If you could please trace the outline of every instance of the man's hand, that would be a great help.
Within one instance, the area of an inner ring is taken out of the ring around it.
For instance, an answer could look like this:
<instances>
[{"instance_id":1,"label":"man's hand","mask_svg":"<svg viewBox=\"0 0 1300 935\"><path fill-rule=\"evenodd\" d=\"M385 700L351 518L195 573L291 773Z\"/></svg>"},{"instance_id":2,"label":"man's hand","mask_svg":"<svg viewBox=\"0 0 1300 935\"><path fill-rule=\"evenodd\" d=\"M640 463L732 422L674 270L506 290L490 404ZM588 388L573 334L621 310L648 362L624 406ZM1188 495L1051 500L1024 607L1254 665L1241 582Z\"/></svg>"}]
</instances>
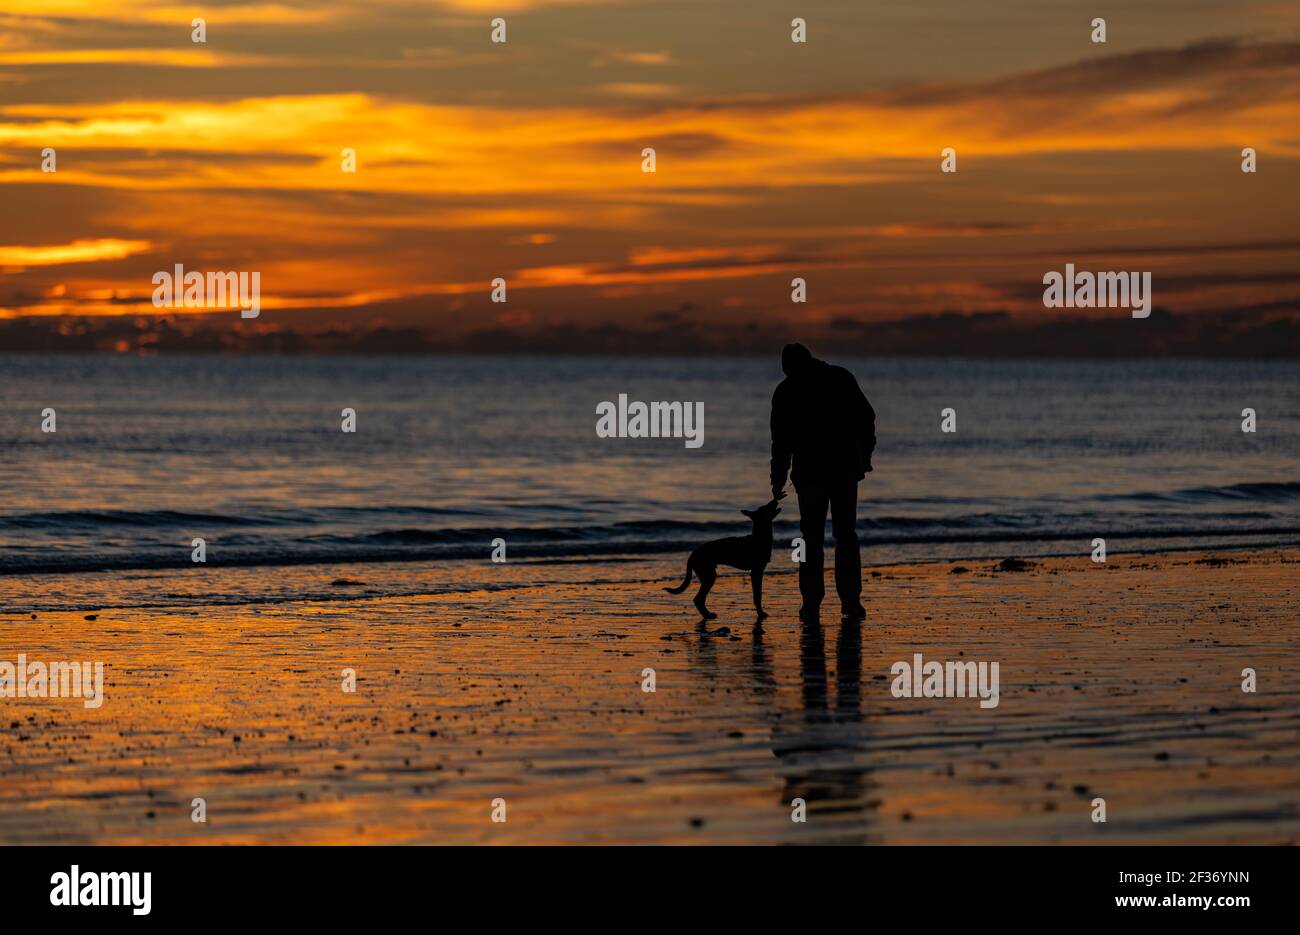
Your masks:
<instances>
[{"instance_id":1,"label":"man's hand","mask_svg":"<svg viewBox=\"0 0 1300 935\"><path fill-rule=\"evenodd\" d=\"M774 484L772 487L772 496L774 500L781 499L784 495L784 484L778 485Z\"/></svg>"}]
</instances>

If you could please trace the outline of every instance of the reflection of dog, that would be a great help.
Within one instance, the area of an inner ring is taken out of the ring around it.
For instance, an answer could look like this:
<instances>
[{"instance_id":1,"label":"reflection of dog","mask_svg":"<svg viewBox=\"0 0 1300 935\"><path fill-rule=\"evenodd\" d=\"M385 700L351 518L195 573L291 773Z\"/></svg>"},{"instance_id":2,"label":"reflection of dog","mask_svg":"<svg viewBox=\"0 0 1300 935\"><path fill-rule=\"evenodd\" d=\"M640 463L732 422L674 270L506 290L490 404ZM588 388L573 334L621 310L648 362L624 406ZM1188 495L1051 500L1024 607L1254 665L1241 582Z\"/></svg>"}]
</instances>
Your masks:
<instances>
[{"instance_id":1,"label":"reflection of dog","mask_svg":"<svg viewBox=\"0 0 1300 935\"><path fill-rule=\"evenodd\" d=\"M753 530L750 535L722 538L705 543L693 551L687 561L685 577L681 585L675 588L665 588L669 593L680 594L690 585L692 572L700 579L700 589L693 601L704 619L714 619L717 615L706 609L706 599L716 580L716 566L723 565L750 571L754 605L760 619L768 616L762 607L762 581L764 569L770 560L773 545L772 522L781 509L777 502L786 495L782 493L755 511L744 510L740 511L752 520Z\"/></svg>"}]
</instances>

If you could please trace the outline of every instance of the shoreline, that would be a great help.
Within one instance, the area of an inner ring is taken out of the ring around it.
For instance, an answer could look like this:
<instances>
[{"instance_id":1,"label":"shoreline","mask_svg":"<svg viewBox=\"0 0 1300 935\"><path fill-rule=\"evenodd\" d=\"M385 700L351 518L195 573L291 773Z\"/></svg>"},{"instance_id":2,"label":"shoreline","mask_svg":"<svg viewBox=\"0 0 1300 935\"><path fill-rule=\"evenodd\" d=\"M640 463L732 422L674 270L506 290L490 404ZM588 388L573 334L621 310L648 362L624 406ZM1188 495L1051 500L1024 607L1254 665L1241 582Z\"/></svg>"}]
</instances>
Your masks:
<instances>
[{"instance_id":1,"label":"shoreline","mask_svg":"<svg viewBox=\"0 0 1300 935\"><path fill-rule=\"evenodd\" d=\"M294 569L306 572L317 571L316 578L332 578L328 585L340 590L313 594L287 594L254 596L226 601L208 599L200 602L205 606L237 607L247 604L322 603L464 594L471 595L513 591L538 586L534 583L469 584L437 589L379 593L351 593L344 589L368 583L349 578L348 568L368 569L386 566L401 570L413 566L478 568L493 567L488 561L460 558L403 557L371 560L324 561L317 559L275 563L231 561L207 564L146 565L65 571L15 572L0 571L0 598L13 605L19 600L3 592L7 582L30 583L38 587L46 581L92 577L129 580L160 578L168 571L220 576L223 572L254 573L260 570ZM682 556L689 548L651 552L578 555L571 557L512 557L507 565L513 568L528 568L642 565L675 569L662 574L602 580L606 584L674 583L680 579ZM997 564L1004 560L1035 562L1087 558L1087 551L1030 553L941 557L900 561L866 561L861 564L864 575L891 568ZM1280 554L1300 551L1300 541L1275 544L1245 543L1107 550L1108 559L1134 559L1222 553ZM182 608L186 603L93 603L71 606L40 605L0 607L0 618L41 613ZM777 546L765 574L768 579L794 576L798 572L779 559L783 547ZM826 546L827 566L833 560L833 545ZM572 582L551 582L559 586Z\"/></svg>"},{"instance_id":2,"label":"shoreline","mask_svg":"<svg viewBox=\"0 0 1300 935\"><path fill-rule=\"evenodd\" d=\"M1152 540L1150 547L1109 550L1113 555L1235 549L1300 548L1300 537L1281 542L1219 542L1215 539L1234 540L1300 536L1300 526L1258 530L1250 529L1146 531L1135 537L1140 541ZM480 561L487 550L477 547L472 550L421 553L415 552L383 552L332 556L326 553L277 557L232 555L212 567L237 568L290 568L319 565L345 566L354 565L472 562ZM1077 553L1070 551L1029 552L1022 555L1004 555L1018 550L1014 547L1046 543L1076 542L1080 535L1064 533L1060 535L1036 534L1008 538L862 539L860 544L863 551L920 546L957 546L979 544L1010 547L993 553L913 558L867 563L875 566L956 561L975 561L1006 557L1065 558ZM691 550L690 540L649 544L630 551L624 543L611 543L606 550L552 554L529 554L528 546L516 546L512 553L512 563L547 564L653 561L659 557ZM11 569L0 564L0 577L35 576L193 569L196 564L184 558L166 559L153 555L126 559L104 560L102 564L75 566L39 565ZM1158 540L1192 540L1211 540L1183 546L1160 545ZM789 534L798 535L798 527L787 523L779 539Z\"/></svg>"}]
</instances>

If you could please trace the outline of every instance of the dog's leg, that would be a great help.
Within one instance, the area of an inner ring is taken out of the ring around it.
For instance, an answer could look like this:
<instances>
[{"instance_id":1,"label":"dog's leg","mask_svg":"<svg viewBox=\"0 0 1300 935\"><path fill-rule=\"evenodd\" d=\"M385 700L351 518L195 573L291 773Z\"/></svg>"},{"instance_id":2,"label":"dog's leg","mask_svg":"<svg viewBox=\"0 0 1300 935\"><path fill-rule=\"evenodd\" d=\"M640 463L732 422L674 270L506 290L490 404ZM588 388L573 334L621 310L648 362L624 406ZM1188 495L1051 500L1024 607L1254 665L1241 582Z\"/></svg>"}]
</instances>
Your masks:
<instances>
[{"instance_id":1,"label":"dog's leg","mask_svg":"<svg viewBox=\"0 0 1300 935\"><path fill-rule=\"evenodd\" d=\"M705 619L715 619L717 615L709 611L706 606L706 599L716 580L716 568L705 566L694 569L701 583L699 591L694 599L694 603L701 615Z\"/></svg>"},{"instance_id":2,"label":"dog's leg","mask_svg":"<svg viewBox=\"0 0 1300 935\"><path fill-rule=\"evenodd\" d=\"M764 566L758 566L751 571L751 580L753 599L758 618L763 620L767 615L762 606L762 589Z\"/></svg>"}]
</instances>

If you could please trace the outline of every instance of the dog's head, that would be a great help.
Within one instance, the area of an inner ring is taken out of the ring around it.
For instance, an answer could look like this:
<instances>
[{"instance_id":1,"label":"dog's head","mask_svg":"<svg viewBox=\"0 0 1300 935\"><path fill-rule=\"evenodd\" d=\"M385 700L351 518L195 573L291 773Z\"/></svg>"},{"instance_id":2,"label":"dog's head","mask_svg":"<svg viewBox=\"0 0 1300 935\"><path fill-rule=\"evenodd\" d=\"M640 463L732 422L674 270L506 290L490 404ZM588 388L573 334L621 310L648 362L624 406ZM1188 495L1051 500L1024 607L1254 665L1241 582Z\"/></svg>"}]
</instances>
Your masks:
<instances>
[{"instance_id":1,"label":"dog's head","mask_svg":"<svg viewBox=\"0 0 1300 935\"><path fill-rule=\"evenodd\" d=\"M786 496L783 490L779 497L774 498L756 510L741 510L742 514L749 518L756 524L771 524L777 514L781 512L779 501Z\"/></svg>"}]
</instances>

